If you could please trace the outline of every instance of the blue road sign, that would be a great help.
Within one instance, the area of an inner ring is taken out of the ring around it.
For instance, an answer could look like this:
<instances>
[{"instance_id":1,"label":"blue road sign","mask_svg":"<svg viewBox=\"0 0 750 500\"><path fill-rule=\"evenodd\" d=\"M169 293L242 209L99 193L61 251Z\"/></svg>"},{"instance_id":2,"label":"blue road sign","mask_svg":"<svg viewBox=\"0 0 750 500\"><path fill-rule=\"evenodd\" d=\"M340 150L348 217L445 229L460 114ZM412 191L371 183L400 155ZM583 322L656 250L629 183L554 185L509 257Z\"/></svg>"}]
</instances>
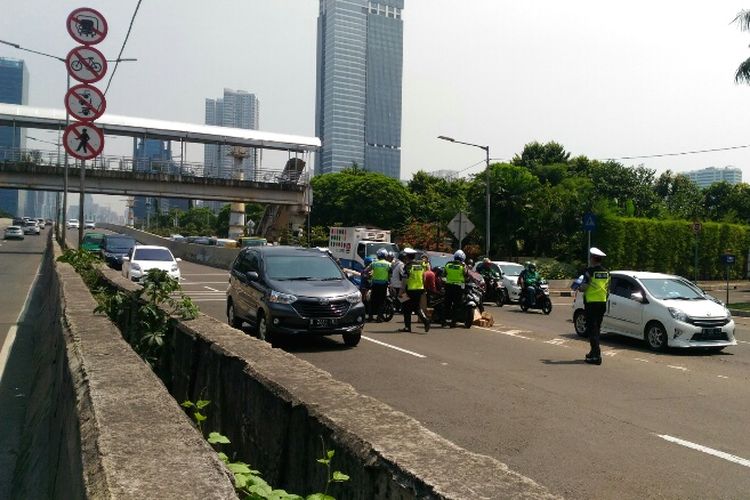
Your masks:
<instances>
[{"instance_id":1,"label":"blue road sign","mask_svg":"<svg viewBox=\"0 0 750 500\"><path fill-rule=\"evenodd\" d=\"M723 264L726 265L731 265L735 264L736 260L736 256L731 254L724 254L721 259Z\"/></svg>"},{"instance_id":2,"label":"blue road sign","mask_svg":"<svg viewBox=\"0 0 750 500\"><path fill-rule=\"evenodd\" d=\"M596 217L593 213L589 212L584 214L583 219L583 229L586 231L593 231L596 226Z\"/></svg>"}]
</instances>

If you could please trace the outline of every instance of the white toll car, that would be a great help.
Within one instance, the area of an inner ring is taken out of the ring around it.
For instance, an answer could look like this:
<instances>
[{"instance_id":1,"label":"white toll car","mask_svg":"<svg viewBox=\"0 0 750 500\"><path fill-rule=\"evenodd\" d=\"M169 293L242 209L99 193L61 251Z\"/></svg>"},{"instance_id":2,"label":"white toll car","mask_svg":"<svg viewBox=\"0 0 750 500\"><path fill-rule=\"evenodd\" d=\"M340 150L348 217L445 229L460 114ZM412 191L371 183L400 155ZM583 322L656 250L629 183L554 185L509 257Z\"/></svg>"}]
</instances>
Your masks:
<instances>
[{"instance_id":1,"label":"white toll car","mask_svg":"<svg viewBox=\"0 0 750 500\"><path fill-rule=\"evenodd\" d=\"M686 348L706 348L718 352L728 346L737 345L734 335L735 324L728 309L714 299L710 298L693 283L682 277L658 273L631 271L612 271L607 306L601 328L602 333L613 333L645 340L651 350L662 351L669 347ZM585 323L583 293L578 293L575 297L573 318L576 334L585 336Z\"/></svg>"},{"instance_id":2,"label":"white toll car","mask_svg":"<svg viewBox=\"0 0 750 500\"><path fill-rule=\"evenodd\" d=\"M180 280L180 270L178 264L182 259L175 258L169 249L162 246L140 245L136 245L128 252L127 256L123 257L122 272L123 276L133 281L139 281L152 269L158 269L166 271L173 279Z\"/></svg>"}]
</instances>

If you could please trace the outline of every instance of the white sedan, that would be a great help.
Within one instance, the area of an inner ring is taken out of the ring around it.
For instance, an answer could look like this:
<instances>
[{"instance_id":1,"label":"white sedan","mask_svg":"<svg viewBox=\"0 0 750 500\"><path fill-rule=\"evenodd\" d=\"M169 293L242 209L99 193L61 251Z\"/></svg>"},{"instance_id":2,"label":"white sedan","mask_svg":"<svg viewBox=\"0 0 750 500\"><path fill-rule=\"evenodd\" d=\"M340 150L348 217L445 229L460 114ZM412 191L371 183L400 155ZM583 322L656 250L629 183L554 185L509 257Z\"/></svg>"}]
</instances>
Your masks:
<instances>
[{"instance_id":1,"label":"white sedan","mask_svg":"<svg viewBox=\"0 0 750 500\"><path fill-rule=\"evenodd\" d=\"M69 229L77 229L80 227L79 222L77 219L68 219L66 223L66 228Z\"/></svg>"},{"instance_id":2,"label":"white sedan","mask_svg":"<svg viewBox=\"0 0 750 500\"><path fill-rule=\"evenodd\" d=\"M178 264L181 260L180 258L175 258L169 249L162 246L140 245L135 245L129 252L127 256L123 257L122 272L123 276L133 281L139 281L152 269L157 269L166 271L173 279L180 280L180 270Z\"/></svg>"},{"instance_id":3,"label":"white sedan","mask_svg":"<svg viewBox=\"0 0 750 500\"><path fill-rule=\"evenodd\" d=\"M607 306L601 327L601 333L613 333L645 340L651 350L662 351L670 347L687 348L707 348L714 351L719 351L728 346L737 345L734 335L735 324L728 309L724 305L709 297L694 284L682 277L658 273L631 271L612 271ZM583 293L578 293L573 306L573 321L577 335L585 336L585 323Z\"/></svg>"}]
</instances>

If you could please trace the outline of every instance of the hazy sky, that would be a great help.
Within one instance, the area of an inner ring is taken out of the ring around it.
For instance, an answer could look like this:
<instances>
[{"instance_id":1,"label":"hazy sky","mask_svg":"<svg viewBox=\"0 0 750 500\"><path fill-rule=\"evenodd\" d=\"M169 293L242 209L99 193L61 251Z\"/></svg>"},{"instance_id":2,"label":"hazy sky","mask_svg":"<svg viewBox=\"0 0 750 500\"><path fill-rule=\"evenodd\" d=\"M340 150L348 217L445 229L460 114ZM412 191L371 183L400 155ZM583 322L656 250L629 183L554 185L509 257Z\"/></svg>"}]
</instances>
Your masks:
<instances>
[{"instance_id":1,"label":"hazy sky","mask_svg":"<svg viewBox=\"0 0 750 500\"><path fill-rule=\"evenodd\" d=\"M439 134L491 146L492 157L508 159L530 141L559 141L572 153L599 159L750 145L750 86L737 86L732 79L737 65L750 55L750 36L729 23L746 4L734 1L634 0L626 3L597 0L405 0L402 179L418 170L463 169L483 159L482 151L436 140ZM315 58L318 0L143 0L123 57L137 57L139 62L121 63L108 94L108 113L203 123L205 97L220 97L225 86L255 92L261 101L260 125L264 131L314 135ZM137 1L5 0L0 19L0 38L31 48L64 56L75 44L65 30L65 18L72 9L85 5L99 9L109 19L110 35L99 47L110 58L116 58ZM62 108L66 71L60 62L0 45L0 55L26 59L30 73L29 105ZM626 161L663 171L730 165L742 167L745 181L750 180L750 148L726 152ZM111 140L105 154L129 154L132 142ZM188 159L202 161L202 147L193 147ZM35 137L56 140L52 133L34 132Z\"/></svg>"}]
</instances>

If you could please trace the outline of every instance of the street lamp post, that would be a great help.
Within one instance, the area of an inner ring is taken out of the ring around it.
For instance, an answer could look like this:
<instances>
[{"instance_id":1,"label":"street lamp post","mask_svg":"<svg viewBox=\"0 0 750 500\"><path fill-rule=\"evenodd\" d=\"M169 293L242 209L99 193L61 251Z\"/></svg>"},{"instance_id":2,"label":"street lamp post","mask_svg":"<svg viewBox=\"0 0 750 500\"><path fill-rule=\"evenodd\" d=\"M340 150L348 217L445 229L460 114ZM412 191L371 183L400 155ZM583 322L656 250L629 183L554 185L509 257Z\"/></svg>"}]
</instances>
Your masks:
<instances>
[{"instance_id":1,"label":"street lamp post","mask_svg":"<svg viewBox=\"0 0 750 500\"><path fill-rule=\"evenodd\" d=\"M489 146L484 146L467 142L457 140L451 137L444 136L440 135L438 139L450 142L479 148L485 151L486 159L486 170L485 174L486 180L486 219L485 242L485 256L490 257L490 219L491 221L490 213L491 209L490 200L490 157Z\"/></svg>"}]
</instances>

